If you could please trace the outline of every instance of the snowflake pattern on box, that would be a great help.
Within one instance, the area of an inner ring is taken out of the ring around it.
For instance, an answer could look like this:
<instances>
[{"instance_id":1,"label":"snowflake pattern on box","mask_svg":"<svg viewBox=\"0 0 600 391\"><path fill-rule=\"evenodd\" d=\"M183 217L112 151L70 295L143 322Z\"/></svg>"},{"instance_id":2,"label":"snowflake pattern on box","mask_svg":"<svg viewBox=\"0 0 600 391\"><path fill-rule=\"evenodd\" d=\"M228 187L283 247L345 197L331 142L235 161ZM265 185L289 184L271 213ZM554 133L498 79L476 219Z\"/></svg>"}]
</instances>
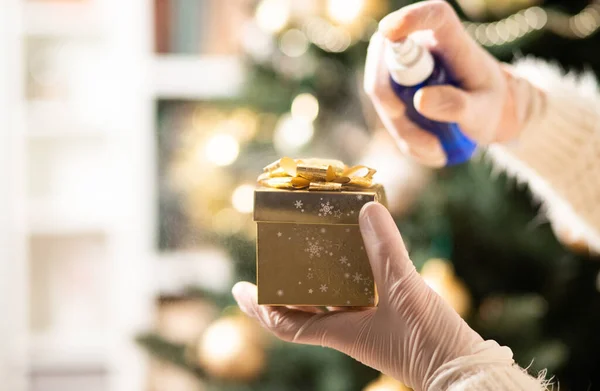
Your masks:
<instances>
[{"instance_id":1,"label":"snowflake pattern on box","mask_svg":"<svg viewBox=\"0 0 600 391\"><path fill-rule=\"evenodd\" d=\"M261 223L258 230L259 244L259 269L258 275L259 299L263 294L272 305L336 305L341 306L356 305L365 306L374 304L374 288L372 275L358 225L274 223ZM319 213L334 214L336 206L323 199L320 203ZM292 206L308 210L305 203ZM264 246L260 245L260 241L264 241Z\"/></svg>"},{"instance_id":2,"label":"snowflake pattern on box","mask_svg":"<svg viewBox=\"0 0 600 391\"><path fill-rule=\"evenodd\" d=\"M361 205L372 199L372 194L348 193L342 196L338 193L334 196L305 196L300 193L279 206L287 215L282 215L282 221L259 221L258 226L257 277L259 296L259 303L277 305L303 305L364 306L373 305L375 301L375 288L372 274L357 222L357 218ZM294 215L303 216L303 222L294 223ZM276 198L272 198L273 205L276 206ZM350 217L354 223L348 223Z\"/></svg>"},{"instance_id":3,"label":"snowflake pattern on box","mask_svg":"<svg viewBox=\"0 0 600 391\"><path fill-rule=\"evenodd\" d=\"M317 215L321 216L325 216L333 214L335 207L331 205L329 201L328 201L325 203L322 202L320 205L319 214Z\"/></svg>"},{"instance_id":4,"label":"snowflake pattern on box","mask_svg":"<svg viewBox=\"0 0 600 391\"><path fill-rule=\"evenodd\" d=\"M310 258L317 257L321 257L321 254L323 250L323 247L319 245L319 241L314 239L314 237L312 237L310 241L307 237L306 240L307 243L304 251L308 253Z\"/></svg>"}]
</instances>

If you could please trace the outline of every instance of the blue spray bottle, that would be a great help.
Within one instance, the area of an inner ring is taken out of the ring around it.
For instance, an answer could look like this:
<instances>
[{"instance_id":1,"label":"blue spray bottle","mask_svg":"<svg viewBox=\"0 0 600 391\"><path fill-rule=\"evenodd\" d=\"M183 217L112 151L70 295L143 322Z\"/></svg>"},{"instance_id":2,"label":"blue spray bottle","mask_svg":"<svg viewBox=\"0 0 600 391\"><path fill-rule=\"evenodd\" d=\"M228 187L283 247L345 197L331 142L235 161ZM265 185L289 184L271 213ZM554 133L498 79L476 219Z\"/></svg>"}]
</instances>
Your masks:
<instances>
[{"instance_id":1,"label":"blue spray bottle","mask_svg":"<svg viewBox=\"0 0 600 391\"><path fill-rule=\"evenodd\" d=\"M423 87L439 85L458 85L452 80L448 71L443 67L442 62L432 56L430 52L419 45L409 38L399 42L387 42L386 63L390 73L392 87L395 93L403 102L406 108L406 114L408 118L423 129L435 135L439 139L447 159L446 166L464 163L470 159L476 148L476 144L463 134L458 124L433 121L421 115L414 107L413 98L417 91Z\"/></svg>"}]
</instances>

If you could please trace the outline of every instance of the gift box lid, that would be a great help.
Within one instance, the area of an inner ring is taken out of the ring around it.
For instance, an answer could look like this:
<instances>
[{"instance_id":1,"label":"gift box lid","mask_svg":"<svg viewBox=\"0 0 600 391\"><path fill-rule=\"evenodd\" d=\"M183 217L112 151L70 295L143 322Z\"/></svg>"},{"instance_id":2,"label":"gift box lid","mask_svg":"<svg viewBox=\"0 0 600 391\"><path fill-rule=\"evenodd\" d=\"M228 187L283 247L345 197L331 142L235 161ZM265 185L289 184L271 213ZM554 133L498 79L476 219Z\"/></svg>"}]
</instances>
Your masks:
<instances>
[{"instance_id":1,"label":"gift box lid","mask_svg":"<svg viewBox=\"0 0 600 391\"><path fill-rule=\"evenodd\" d=\"M368 202L379 202L385 204L385 193L382 185L374 185L369 188L362 189L355 191L321 191L299 190L285 190L266 187L260 187L255 190L254 209L254 221L259 222L275 222L313 224L349 224L354 225L358 224L358 218L361 208Z\"/></svg>"}]
</instances>

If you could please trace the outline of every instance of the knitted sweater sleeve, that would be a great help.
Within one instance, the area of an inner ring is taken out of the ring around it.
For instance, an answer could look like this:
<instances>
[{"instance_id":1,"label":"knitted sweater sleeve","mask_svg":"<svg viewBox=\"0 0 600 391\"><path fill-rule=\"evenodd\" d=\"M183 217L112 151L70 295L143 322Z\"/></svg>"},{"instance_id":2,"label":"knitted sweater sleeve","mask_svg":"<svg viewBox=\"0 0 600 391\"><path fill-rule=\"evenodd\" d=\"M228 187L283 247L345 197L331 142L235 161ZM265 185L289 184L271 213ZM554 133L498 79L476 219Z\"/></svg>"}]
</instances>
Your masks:
<instances>
[{"instance_id":1,"label":"knitted sweater sleeve","mask_svg":"<svg viewBox=\"0 0 600 391\"><path fill-rule=\"evenodd\" d=\"M487 340L474 347L472 354L455 359L443 365L433 374L431 383L427 387L427 391L547 391L549 382L545 380L546 372L542 371L537 378L531 376L523 369L514 363L512 351L506 347L502 347L494 341Z\"/></svg>"},{"instance_id":2,"label":"knitted sweater sleeve","mask_svg":"<svg viewBox=\"0 0 600 391\"><path fill-rule=\"evenodd\" d=\"M518 61L511 70L513 74L526 80L543 92L536 97L530 118L518 140L509 145L492 145L487 150L495 163L520 182L527 183L533 194L542 205L547 218L560 239L568 244L584 246L593 253L600 253L600 97L597 81L592 74L563 74L558 67L541 61L529 58Z\"/></svg>"},{"instance_id":3,"label":"knitted sweater sleeve","mask_svg":"<svg viewBox=\"0 0 600 391\"><path fill-rule=\"evenodd\" d=\"M560 239L570 244L585 245L591 252L600 253L600 95L597 82L591 74L563 74L558 67L533 59L522 59L510 71L516 76L526 80L542 92L535 95L528 121L518 140L509 145L494 145L489 147L488 152L494 162L517 180L528 185L536 199L542 204L544 212ZM514 363L509 349L497 347L485 350L487 357L482 357L480 353L448 363L445 368L441 368L436 380L428 391L509 391L538 391L547 390L547 383L544 379L545 372L538 378L533 377ZM494 341L487 341L488 346Z\"/></svg>"},{"instance_id":4,"label":"knitted sweater sleeve","mask_svg":"<svg viewBox=\"0 0 600 391\"><path fill-rule=\"evenodd\" d=\"M529 375L522 369L515 365L498 368L494 368L490 370L483 368L478 372L455 382L448 388L448 391L543 391L547 391L546 382L542 379L535 378Z\"/></svg>"}]
</instances>

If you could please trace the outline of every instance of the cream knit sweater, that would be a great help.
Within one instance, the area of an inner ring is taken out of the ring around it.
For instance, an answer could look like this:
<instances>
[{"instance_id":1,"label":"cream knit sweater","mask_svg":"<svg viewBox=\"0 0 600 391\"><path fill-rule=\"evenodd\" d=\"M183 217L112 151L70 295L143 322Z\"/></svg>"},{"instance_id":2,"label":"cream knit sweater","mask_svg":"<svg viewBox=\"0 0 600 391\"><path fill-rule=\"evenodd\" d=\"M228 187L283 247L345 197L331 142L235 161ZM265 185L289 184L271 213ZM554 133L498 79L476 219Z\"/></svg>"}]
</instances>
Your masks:
<instances>
[{"instance_id":1,"label":"cream knit sweater","mask_svg":"<svg viewBox=\"0 0 600 391\"><path fill-rule=\"evenodd\" d=\"M488 151L496 163L519 181L527 183L535 198L542 203L546 216L560 238L570 244L586 245L592 253L600 253L600 95L597 82L591 73L581 75L571 74L563 75L557 67L538 60L526 59L518 62L513 70L515 74L527 80L546 93L545 98L539 99L534 104L532 117L519 139L512 146L491 146Z\"/></svg>"},{"instance_id":2,"label":"cream knit sweater","mask_svg":"<svg viewBox=\"0 0 600 391\"><path fill-rule=\"evenodd\" d=\"M570 74L564 75L557 67L538 60L524 59L515 64L513 72L546 93L538 97L532 106L530 120L518 140L510 145L496 145L489 147L488 153L496 164L521 182L527 183L537 201L541 202L545 214L560 238L564 241L586 246L591 252L600 253L600 95L597 82L591 74L578 75ZM486 341L486 348L479 353L453 361L440 368L428 390L472 391L476 390L521 391L535 391L546 390L548 386L543 372L538 379L530 376L513 362L511 349L500 347L492 341Z\"/></svg>"}]
</instances>

